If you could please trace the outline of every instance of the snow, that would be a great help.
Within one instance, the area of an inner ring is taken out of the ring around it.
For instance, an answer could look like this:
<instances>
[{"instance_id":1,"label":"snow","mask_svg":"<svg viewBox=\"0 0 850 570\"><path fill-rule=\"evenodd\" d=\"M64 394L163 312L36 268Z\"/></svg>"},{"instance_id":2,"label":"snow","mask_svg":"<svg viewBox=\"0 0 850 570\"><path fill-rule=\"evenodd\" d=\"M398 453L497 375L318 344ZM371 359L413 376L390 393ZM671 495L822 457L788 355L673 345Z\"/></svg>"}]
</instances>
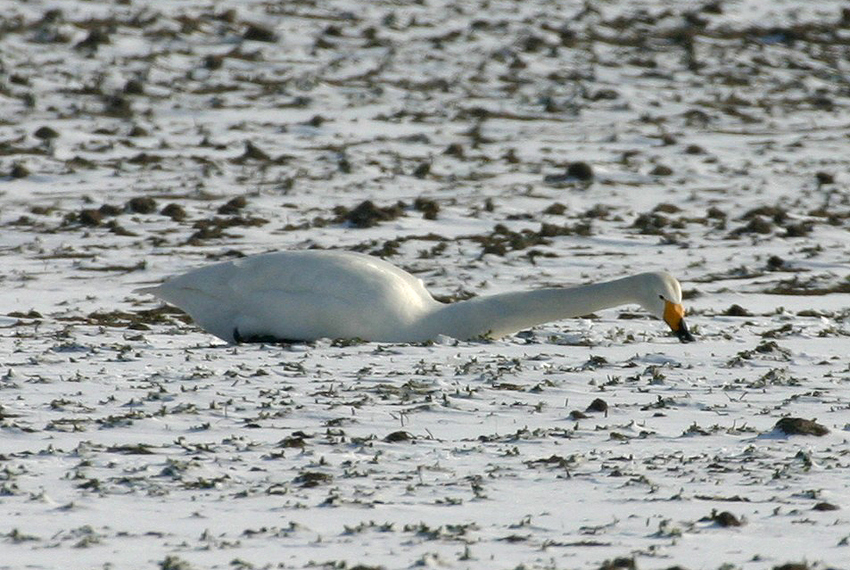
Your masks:
<instances>
[{"instance_id":1,"label":"snow","mask_svg":"<svg viewBox=\"0 0 850 570\"><path fill-rule=\"evenodd\" d=\"M615 568L762 569L793 563L812 569L849 567L850 365L847 355L850 299L846 7L842 2L731 2L702 5L681 1L407 3L309 2L1 1L0 227L0 568ZM324 340L306 345L225 345L133 288L234 255L313 247L348 249L379 254L423 279L435 296L452 297L604 280L640 271L666 269L681 279L694 344L682 344L635 306L607 310L493 341L401 345ZM404 201L403 215L362 229L342 219L365 199L385 208ZM826 435L784 434L775 425L783 416L813 420L830 430ZM592 181L559 178L569 164L583 160L594 169ZM272 42L244 39L250 23L275 32ZM434 200L440 209L430 220L415 199ZM245 207L219 211L234 197L245 197ZM109 40L85 46L95 28ZM59 136L35 135L45 125Z\"/></svg>"}]
</instances>

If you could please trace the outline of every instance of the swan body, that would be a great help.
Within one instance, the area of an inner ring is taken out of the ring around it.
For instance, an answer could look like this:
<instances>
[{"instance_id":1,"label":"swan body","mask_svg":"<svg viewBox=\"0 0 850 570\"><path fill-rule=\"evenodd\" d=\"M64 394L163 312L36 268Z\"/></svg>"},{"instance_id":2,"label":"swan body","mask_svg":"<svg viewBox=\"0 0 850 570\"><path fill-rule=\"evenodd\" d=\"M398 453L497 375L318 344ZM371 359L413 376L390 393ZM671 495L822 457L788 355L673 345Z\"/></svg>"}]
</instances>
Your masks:
<instances>
[{"instance_id":1,"label":"swan body","mask_svg":"<svg viewBox=\"0 0 850 570\"><path fill-rule=\"evenodd\" d=\"M484 296L448 304L436 301L417 277L387 262L372 256L348 252L311 250L268 253L210 265L172 278L157 286L139 289L135 292L151 294L186 311L202 329L230 343L246 341L307 341L323 338L341 338L388 342L420 342L444 335L462 339L504 336L538 324L587 314L600 309L634 303L667 322L683 343L693 339L684 323L680 284L668 273L644 273L612 281L569 288L553 288Z\"/></svg>"}]
</instances>

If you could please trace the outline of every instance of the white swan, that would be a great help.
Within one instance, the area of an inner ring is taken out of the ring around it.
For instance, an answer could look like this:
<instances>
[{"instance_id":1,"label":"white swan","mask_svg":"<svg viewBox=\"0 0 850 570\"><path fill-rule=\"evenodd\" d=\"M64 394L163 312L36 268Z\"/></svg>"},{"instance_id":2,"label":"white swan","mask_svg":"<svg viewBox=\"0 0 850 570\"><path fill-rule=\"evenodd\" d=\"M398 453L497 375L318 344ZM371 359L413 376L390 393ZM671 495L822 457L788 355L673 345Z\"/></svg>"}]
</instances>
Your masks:
<instances>
[{"instance_id":1,"label":"white swan","mask_svg":"<svg viewBox=\"0 0 850 570\"><path fill-rule=\"evenodd\" d=\"M307 341L322 338L340 338L390 342L416 342L432 339L442 334L460 339L503 336L542 323L589 314L596 310L634 303L666 322L682 342L694 340L684 322L680 283L668 273L644 273L612 281L569 288L551 288L478 297L449 304L435 301L418 278L387 262L372 256L348 252L311 250L262 254L203 267L175 277L158 286L142 288L134 292L152 294L186 311L202 329L230 343L253 341Z\"/></svg>"}]
</instances>

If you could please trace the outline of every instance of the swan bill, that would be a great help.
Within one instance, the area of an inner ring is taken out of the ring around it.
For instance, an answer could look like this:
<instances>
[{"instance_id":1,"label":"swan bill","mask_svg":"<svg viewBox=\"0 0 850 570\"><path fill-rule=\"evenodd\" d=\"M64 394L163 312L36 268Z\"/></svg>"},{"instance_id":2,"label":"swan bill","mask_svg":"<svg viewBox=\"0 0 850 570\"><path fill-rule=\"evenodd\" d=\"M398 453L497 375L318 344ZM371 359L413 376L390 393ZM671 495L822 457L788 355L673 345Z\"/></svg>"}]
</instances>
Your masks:
<instances>
[{"instance_id":1,"label":"swan bill","mask_svg":"<svg viewBox=\"0 0 850 570\"><path fill-rule=\"evenodd\" d=\"M691 334L684 320L681 320L679 330L674 332L682 343L686 343L695 341L695 337Z\"/></svg>"},{"instance_id":2,"label":"swan bill","mask_svg":"<svg viewBox=\"0 0 850 570\"><path fill-rule=\"evenodd\" d=\"M684 308L681 304L665 301L664 320L670 327L680 341L684 343L695 341L695 339L688 329L683 317L684 315Z\"/></svg>"}]
</instances>

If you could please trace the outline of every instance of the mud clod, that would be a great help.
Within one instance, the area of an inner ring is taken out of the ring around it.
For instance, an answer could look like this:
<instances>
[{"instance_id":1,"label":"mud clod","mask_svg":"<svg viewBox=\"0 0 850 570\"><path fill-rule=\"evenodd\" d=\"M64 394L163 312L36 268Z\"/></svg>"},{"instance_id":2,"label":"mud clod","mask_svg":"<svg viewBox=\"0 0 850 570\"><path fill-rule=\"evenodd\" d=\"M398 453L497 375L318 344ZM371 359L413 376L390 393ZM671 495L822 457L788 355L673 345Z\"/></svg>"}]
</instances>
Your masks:
<instances>
[{"instance_id":1,"label":"mud clod","mask_svg":"<svg viewBox=\"0 0 850 570\"><path fill-rule=\"evenodd\" d=\"M412 441L415 439L413 435L406 431L401 430L390 433L383 440L389 443L407 442Z\"/></svg>"},{"instance_id":2,"label":"mud clod","mask_svg":"<svg viewBox=\"0 0 850 570\"><path fill-rule=\"evenodd\" d=\"M160 214L168 217L175 221L181 221L186 219L187 215L186 211L181 205L174 203L168 203L160 212Z\"/></svg>"},{"instance_id":3,"label":"mud clod","mask_svg":"<svg viewBox=\"0 0 850 570\"><path fill-rule=\"evenodd\" d=\"M9 174L12 178L17 179L28 177L30 174L30 170L21 163L17 162L13 164Z\"/></svg>"},{"instance_id":4,"label":"mud clod","mask_svg":"<svg viewBox=\"0 0 850 570\"><path fill-rule=\"evenodd\" d=\"M775 428L788 435L804 435L823 436L829 434L829 429L822 425L814 421L801 418L791 417L785 417L776 422Z\"/></svg>"},{"instance_id":5,"label":"mud clod","mask_svg":"<svg viewBox=\"0 0 850 570\"><path fill-rule=\"evenodd\" d=\"M47 126L42 126L36 130L33 134L36 138L43 140L51 140L59 137L59 133L51 127Z\"/></svg>"},{"instance_id":6,"label":"mud clod","mask_svg":"<svg viewBox=\"0 0 850 570\"><path fill-rule=\"evenodd\" d=\"M619 557L612 560L607 560L600 566L598 570L637 570L637 566L635 558Z\"/></svg>"},{"instance_id":7,"label":"mud clod","mask_svg":"<svg viewBox=\"0 0 850 570\"><path fill-rule=\"evenodd\" d=\"M702 520L709 520L716 523L718 526L726 528L729 527L739 527L743 524L741 520L729 511L725 511L719 512L713 511L710 516Z\"/></svg>"},{"instance_id":8,"label":"mud clod","mask_svg":"<svg viewBox=\"0 0 850 570\"><path fill-rule=\"evenodd\" d=\"M273 43L278 41L278 36L273 30L257 24L250 24L243 34L245 40L262 42Z\"/></svg>"},{"instance_id":9,"label":"mud clod","mask_svg":"<svg viewBox=\"0 0 850 570\"><path fill-rule=\"evenodd\" d=\"M723 314L726 316L739 317L746 317L753 316L753 313L752 313L738 304L732 304L729 308L725 310Z\"/></svg>"},{"instance_id":10,"label":"mud clod","mask_svg":"<svg viewBox=\"0 0 850 570\"><path fill-rule=\"evenodd\" d=\"M247 206L247 199L243 196L238 196L231 199L225 204L219 207L217 211L219 214L226 215L234 215Z\"/></svg>"},{"instance_id":11,"label":"mud clod","mask_svg":"<svg viewBox=\"0 0 850 570\"><path fill-rule=\"evenodd\" d=\"M351 210L341 206L335 208L336 218L336 223L349 223L352 227L359 228L366 228L373 227L383 222L393 220L403 215L404 211L404 203L398 203L392 206L382 207L378 207L370 200L366 200Z\"/></svg>"},{"instance_id":12,"label":"mud clod","mask_svg":"<svg viewBox=\"0 0 850 570\"><path fill-rule=\"evenodd\" d=\"M440 209L438 202L432 199L418 197L414 202L413 206L415 210L422 212L424 219L432 220L436 220Z\"/></svg>"},{"instance_id":13,"label":"mud clod","mask_svg":"<svg viewBox=\"0 0 850 570\"><path fill-rule=\"evenodd\" d=\"M566 175L571 178L574 178L581 181L591 181L594 177L594 173L592 167L586 162L579 161L570 163L566 171Z\"/></svg>"},{"instance_id":14,"label":"mud clod","mask_svg":"<svg viewBox=\"0 0 850 570\"><path fill-rule=\"evenodd\" d=\"M150 197L135 197L127 202L126 206L129 211L139 214L150 214L155 212L157 208L156 200Z\"/></svg>"}]
</instances>

